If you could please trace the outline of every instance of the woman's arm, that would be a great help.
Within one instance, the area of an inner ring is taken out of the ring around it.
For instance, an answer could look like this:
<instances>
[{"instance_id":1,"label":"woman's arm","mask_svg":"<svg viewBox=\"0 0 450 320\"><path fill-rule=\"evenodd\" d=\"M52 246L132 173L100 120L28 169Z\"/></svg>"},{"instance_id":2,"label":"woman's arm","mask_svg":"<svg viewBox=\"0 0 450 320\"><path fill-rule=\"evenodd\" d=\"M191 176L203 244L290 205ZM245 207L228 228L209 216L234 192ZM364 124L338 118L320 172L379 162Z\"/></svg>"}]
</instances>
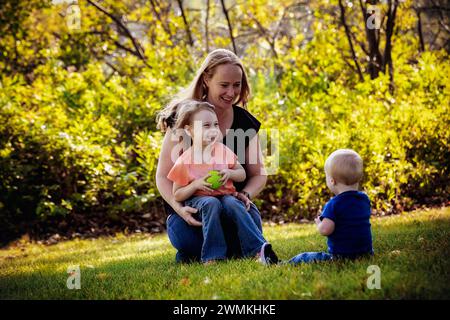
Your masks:
<instances>
[{"instance_id":1,"label":"woman's arm","mask_svg":"<svg viewBox=\"0 0 450 320\"><path fill-rule=\"evenodd\" d=\"M258 135L255 135L251 140L247 148L245 153L246 159L246 173L248 178L246 186L241 190L246 192L250 195L250 199L256 197L263 189L267 181L267 174L264 165L263 160L263 156L261 150L260 143Z\"/></svg>"},{"instance_id":2,"label":"woman's arm","mask_svg":"<svg viewBox=\"0 0 450 320\"><path fill-rule=\"evenodd\" d=\"M241 164L237 161L233 168L229 169L224 169L219 172L222 176L220 180L222 184L226 182L229 179L236 182L241 182L245 180L246 178L246 173L244 169Z\"/></svg>"},{"instance_id":3,"label":"woman's arm","mask_svg":"<svg viewBox=\"0 0 450 320\"><path fill-rule=\"evenodd\" d=\"M201 226L201 223L192 217L192 214L197 212L197 209L188 206L184 206L173 197L173 182L168 179L167 176L174 163L171 156L172 152L178 143L178 140L173 138L172 130L168 129L164 137L159 157L156 174L156 184L159 191L164 200L189 224L195 226Z\"/></svg>"},{"instance_id":4,"label":"woman's arm","mask_svg":"<svg viewBox=\"0 0 450 320\"><path fill-rule=\"evenodd\" d=\"M263 158L260 146L258 134L254 136L250 142L245 152L246 160L246 173L248 178L247 183L243 189L239 192L235 194L236 197L242 201L243 201L246 207L247 211L250 209L251 199L258 195L265 185L267 180L267 174L263 162Z\"/></svg>"}]
</instances>

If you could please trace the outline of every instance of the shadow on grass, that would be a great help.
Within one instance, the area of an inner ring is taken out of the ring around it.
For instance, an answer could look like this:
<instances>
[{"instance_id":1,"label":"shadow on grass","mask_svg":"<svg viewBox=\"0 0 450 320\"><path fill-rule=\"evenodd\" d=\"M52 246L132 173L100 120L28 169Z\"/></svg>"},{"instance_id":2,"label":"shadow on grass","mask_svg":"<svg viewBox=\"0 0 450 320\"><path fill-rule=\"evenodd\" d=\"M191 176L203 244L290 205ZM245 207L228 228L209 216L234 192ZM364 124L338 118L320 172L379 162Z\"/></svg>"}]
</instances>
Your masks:
<instances>
[{"instance_id":1,"label":"shadow on grass","mask_svg":"<svg viewBox=\"0 0 450 320\"><path fill-rule=\"evenodd\" d=\"M449 245L450 220L441 216L434 219L407 218L389 221L374 221L373 226L375 256L354 261L345 261L297 266L277 266L269 268L259 265L249 259L229 261L206 267L197 263L186 265L177 264L174 260L175 250L164 236L153 239L123 240L117 243L101 240L81 244L88 247L57 253L58 247L49 247L45 252L52 252L56 256L31 258L36 268L24 266L30 261L10 261L0 269L0 298L17 299L193 299L197 298L210 299L218 298L223 299L293 299L314 297L329 298L391 298L395 299L410 298L448 298L450 243ZM288 232L278 236L272 230L268 233L273 235L270 239L281 258L287 259L301 252L326 250L326 239L309 231L313 226L300 225L289 228ZM375 264L382 268L385 289L378 292L366 292L365 283L367 276L366 267ZM71 265L80 265L82 290L67 290L66 283L68 276L66 268ZM61 248L69 249L74 246L61 244ZM207 286L210 282L215 283L215 290Z\"/></svg>"}]
</instances>

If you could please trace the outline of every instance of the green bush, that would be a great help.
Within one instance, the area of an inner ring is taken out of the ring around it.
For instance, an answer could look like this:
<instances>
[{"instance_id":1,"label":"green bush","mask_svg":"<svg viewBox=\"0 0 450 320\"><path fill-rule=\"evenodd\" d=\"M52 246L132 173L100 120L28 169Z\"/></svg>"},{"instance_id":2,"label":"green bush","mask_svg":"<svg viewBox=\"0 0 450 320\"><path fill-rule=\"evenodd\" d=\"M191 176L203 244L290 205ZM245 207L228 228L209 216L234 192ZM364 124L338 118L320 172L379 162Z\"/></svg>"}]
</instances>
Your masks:
<instances>
[{"instance_id":1,"label":"green bush","mask_svg":"<svg viewBox=\"0 0 450 320\"><path fill-rule=\"evenodd\" d=\"M326 188L323 168L325 160L332 151L341 148L352 148L362 155L365 165L365 175L362 187L371 198L374 212L384 214L410 208L417 203L444 203L449 196L449 147L450 135L448 130L450 97L447 76L450 72L445 52L423 54L416 65L397 75L395 95L390 94L388 76L383 75L374 80L368 80L351 87L336 80L312 93L304 90L304 84L315 81L316 75L303 74L301 80L291 74L298 73L296 64L286 71L278 92L272 89L276 87L272 79L266 80L261 73L254 81L256 95L252 102L251 109L264 120L265 129L280 128L280 141L279 145L280 167L277 176L269 176L269 184L263 193L261 205L265 206L267 216L280 215L279 219L312 218L332 195Z\"/></svg>"},{"instance_id":2,"label":"green bush","mask_svg":"<svg viewBox=\"0 0 450 320\"><path fill-rule=\"evenodd\" d=\"M19 77L2 77L0 97L0 156L0 197L1 241L8 239L24 230L27 224L38 218L44 220L73 213L84 214L88 220L92 212L99 212L114 219L120 214L135 211L142 211L154 206L156 195L154 180L159 141L162 137L159 132L145 133L142 128L149 127L155 129L156 103L150 98L144 98L143 85L149 90L149 84L141 81L136 84L118 79L103 87L104 78L95 65L91 65L84 73L70 73L49 64L38 71L44 75L29 86ZM142 99L134 102L132 114L123 108L133 99Z\"/></svg>"},{"instance_id":3,"label":"green bush","mask_svg":"<svg viewBox=\"0 0 450 320\"><path fill-rule=\"evenodd\" d=\"M76 216L88 224L93 217L120 221L127 215L149 216L159 221L165 215L154 179L163 135L156 130L155 115L170 98L190 81L205 54L203 46L203 19L198 10L189 17L194 46L186 42L184 20L173 10L162 11L159 20L149 8L112 1L102 3L110 12L142 22L142 26L149 25L146 41L141 41L145 59L136 55L135 48L108 16L87 3L80 3L84 19L80 30L73 32L66 30L64 19L50 2L31 1L27 6L10 1L0 11L2 27L10 32L0 42L0 114L0 241L4 242L32 227L36 221L48 222ZM410 1L400 10L393 39L394 91L387 74L371 80L363 66L364 81L352 70L347 39L337 16L337 2L311 2L310 28L313 38L306 40L304 32L280 24L278 19L289 9L252 0L247 6L239 5L230 10L236 23L236 38L256 37L237 46L252 83L253 95L247 108L262 122L262 130L279 130L279 140L269 140L280 151L278 172L269 176L268 183L257 201L264 218L276 220L296 220L314 217L331 195L326 187L323 166L328 154L339 148L352 148L362 155L365 165L365 175L362 187L370 196L375 213L388 214L420 204L435 204L449 201L449 120L450 92L448 51L418 52L418 41L411 30L415 30L415 17ZM209 47L230 47L227 32L211 27ZM355 24L352 28L358 39L364 39L363 28L359 35ZM211 22L222 11L211 10ZM277 162L273 154L266 158L268 164ZM255 30L255 19L260 19L262 29ZM255 36L260 33L265 29L265 37Z\"/></svg>"}]
</instances>

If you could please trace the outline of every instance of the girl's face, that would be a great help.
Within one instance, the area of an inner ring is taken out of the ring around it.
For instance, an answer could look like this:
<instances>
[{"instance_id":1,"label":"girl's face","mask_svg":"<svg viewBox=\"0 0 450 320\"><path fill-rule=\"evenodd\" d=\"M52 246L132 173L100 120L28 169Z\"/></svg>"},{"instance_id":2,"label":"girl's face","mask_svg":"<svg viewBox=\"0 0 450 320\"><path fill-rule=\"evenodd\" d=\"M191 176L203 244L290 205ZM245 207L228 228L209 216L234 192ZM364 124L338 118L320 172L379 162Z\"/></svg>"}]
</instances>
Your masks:
<instances>
[{"instance_id":1,"label":"girl's face","mask_svg":"<svg viewBox=\"0 0 450 320\"><path fill-rule=\"evenodd\" d=\"M204 80L208 90L207 101L212 104L219 109L224 109L231 108L239 96L241 91L242 81L242 71L239 66L231 64L218 65L213 76L209 80L206 76Z\"/></svg>"},{"instance_id":2,"label":"girl's face","mask_svg":"<svg viewBox=\"0 0 450 320\"><path fill-rule=\"evenodd\" d=\"M217 117L215 112L207 110L201 110L193 115L191 119L191 123L188 128L187 128L194 142L194 145L200 145L205 146L213 143L219 140L220 136L220 131Z\"/></svg>"}]
</instances>

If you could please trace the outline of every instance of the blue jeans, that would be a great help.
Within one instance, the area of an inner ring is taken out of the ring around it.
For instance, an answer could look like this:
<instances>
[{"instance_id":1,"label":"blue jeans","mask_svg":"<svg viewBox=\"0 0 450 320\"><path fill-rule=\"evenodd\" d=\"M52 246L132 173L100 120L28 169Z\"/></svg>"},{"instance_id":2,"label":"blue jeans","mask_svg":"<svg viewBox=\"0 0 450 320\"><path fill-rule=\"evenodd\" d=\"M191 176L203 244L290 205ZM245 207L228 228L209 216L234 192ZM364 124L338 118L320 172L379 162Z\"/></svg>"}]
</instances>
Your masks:
<instances>
[{"instance_id":1,"label":"blue jeans","mask_svg":"<svg viewBox=\"0 0 450 320\"><path fill-rule=\"evenodd\" d=\"M368 257L374 254L373 249L371 252L363 253L347 254L345 255L331 254L324 252L307 252L299 254L287 261L292 264L296 264L316 262L343 259L347 259L352 260L364 257Z\"/></svg>"},{"instance_id":2,"label":"blue jeans","mask_svg":"<svg viewBox=\"0 0 450 320\"><path fill-rule=\"evenodd\" d=\"M231 195L225 195L219 198L224 210L223 212L226 217L232 221L237 227L238 238L240 242L242 253L244 257L248 257L255 256L262 246L266 241L263 236L262 233L261 219L254 219L250 212L247 211L243 202ZM249 210L251 211L253 207Z\"/></svg>"},{"instance_id":3,"label":"blue jeans","mask_svg":"<svg viewBox=\"0 0 450 320\"><path fill-rule=\"evenodd\" d=\"M202 226L203 242L201 252L201 261L204 262L211 260L221 260L226 258L227 247L220 219L222 214L223 208L221 202L218 198L211 196L194 196L185 201L185 205L198 209L197 215L201 216Z\"/></svg>"},{"instance_id":4,"label":"blue jeans","mask_svg":"<svg viewBox=\"0 0 450 320\"><path fill-rule=\"evenodd\" d=\"M289 260L288 262L295 265L303 263L309 263L313 262L326 261L333 260L333 255L330 254L325 252L306 252L297 255Z\"/></svg>"},{"instance_id":5,"label":"blue jeans","mask_svg":"<svg viewBox=\"0 0 450 320\"><path fill-rule=\"evenodd\" d=\"M167 226L167 231L169 239L173 246L177 249L176 262L189 262L201 260L202 250L204 240L203 231L204 227L196 227L188 224L166 203L164 203L166 211L169 215L166 222ZM261 238L264 239L262 236L262 223L259 211L256 206L252 203L250 209L243 218L236 215L236 210L223 210L220 216L222 231L227 245L226 258L240 258L244 256L248 256L248 247L245 248L247 255L244 255L244 251L241 245L242 242L239 236L239 229L241 230L241 234L245 234L244 230L256 227ZM242 228L242 222L251 224L249 228ZM197 220L201 220L199 213L193 215ZM250 216L252 222L247 221L245 216ZM240 222L241 228L234 222L236 221ZM256 241L257 245L261 248L260 241ZM210 227L207 231L212 231ZM253 249L252 251L258 251Z\"/></svg>"}]
</instances>

